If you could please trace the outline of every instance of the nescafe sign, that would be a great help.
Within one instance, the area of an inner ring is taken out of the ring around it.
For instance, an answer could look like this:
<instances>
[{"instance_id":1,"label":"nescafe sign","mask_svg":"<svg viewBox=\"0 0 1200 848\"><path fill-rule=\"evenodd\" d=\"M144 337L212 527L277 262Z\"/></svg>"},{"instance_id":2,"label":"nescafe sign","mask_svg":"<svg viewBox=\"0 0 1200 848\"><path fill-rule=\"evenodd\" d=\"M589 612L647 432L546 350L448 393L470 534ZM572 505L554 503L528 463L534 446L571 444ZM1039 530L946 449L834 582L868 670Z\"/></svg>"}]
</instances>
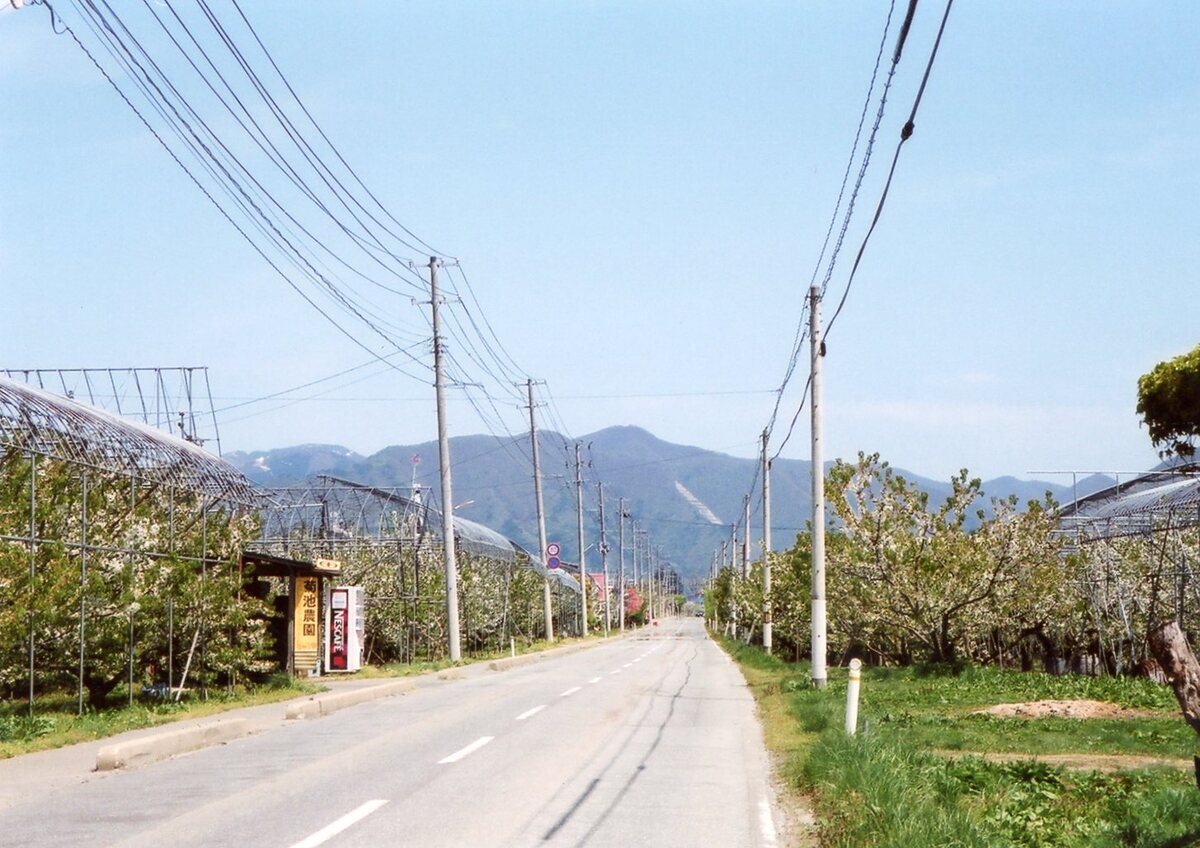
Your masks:
<instances>
[{"instance_id":1,"label":"nescafe sign","mask_svg":"<svg viewBox=\"0 0 1200 848\"><path fill-rule=\"evenodd\" d=\"M349 592L345 589L334 589L331 593L330 603L331 611L330 634L330 668L337 670L346 670L348 666L347 633L347 623Z\"/></svg>"}]
</instances>

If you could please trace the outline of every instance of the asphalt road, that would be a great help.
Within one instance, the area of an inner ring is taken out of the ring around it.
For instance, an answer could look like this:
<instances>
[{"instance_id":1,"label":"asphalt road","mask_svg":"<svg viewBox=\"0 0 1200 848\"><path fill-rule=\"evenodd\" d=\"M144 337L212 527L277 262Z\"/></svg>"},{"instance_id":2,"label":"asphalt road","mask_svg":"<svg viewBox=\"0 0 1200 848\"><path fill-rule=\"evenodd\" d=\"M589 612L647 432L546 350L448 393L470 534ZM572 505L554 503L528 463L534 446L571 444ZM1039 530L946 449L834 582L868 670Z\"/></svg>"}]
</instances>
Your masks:
<instances>
[{"instance_id":1,"label":"asphalt road","mask_svg":"<svg viewBox=\"0 0 1200 848\"><path fill-rule=\"evenodd\" d=\"M700 620L669 620L648 632L509 671L478 673L356 707L321 720L303 721L141 769L62 788L0 809L0 844L17 846L111 845L116 846L446 846L774 846L767 760L751 696L734 664L705 636Z\"/></svg>"}]
</instances>

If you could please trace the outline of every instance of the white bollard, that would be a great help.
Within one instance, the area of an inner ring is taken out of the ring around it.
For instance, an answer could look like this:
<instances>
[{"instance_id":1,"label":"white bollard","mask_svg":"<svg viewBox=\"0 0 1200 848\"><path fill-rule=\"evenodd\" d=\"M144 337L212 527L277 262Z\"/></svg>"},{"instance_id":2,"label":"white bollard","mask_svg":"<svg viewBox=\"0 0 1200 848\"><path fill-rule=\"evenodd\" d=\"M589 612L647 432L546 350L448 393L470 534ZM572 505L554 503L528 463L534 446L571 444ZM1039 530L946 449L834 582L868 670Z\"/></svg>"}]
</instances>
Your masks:
<instances>
[{"instance_id":1,"label":"white bollard","mask_svg":"<svg viewBox=\"0 0 1200 848\"><path fill-rule=\"evenodd\" d=\"M849 735L856 735L857 726L858 704L861 681L861 672L862 662L858 659L852 659L849 664L849 668L845 722L845 732Z\"/></svg>"},{"instance_id":2,"label":"white bollard","mask_svg":"<svg viewBox=\"0 0 1200 848\"><path fill-rule=\"evenodd\" d=\"M516 657L515 646L515 637L510 637L510 652L512 657Z\"/></svg>"}]
</instances>

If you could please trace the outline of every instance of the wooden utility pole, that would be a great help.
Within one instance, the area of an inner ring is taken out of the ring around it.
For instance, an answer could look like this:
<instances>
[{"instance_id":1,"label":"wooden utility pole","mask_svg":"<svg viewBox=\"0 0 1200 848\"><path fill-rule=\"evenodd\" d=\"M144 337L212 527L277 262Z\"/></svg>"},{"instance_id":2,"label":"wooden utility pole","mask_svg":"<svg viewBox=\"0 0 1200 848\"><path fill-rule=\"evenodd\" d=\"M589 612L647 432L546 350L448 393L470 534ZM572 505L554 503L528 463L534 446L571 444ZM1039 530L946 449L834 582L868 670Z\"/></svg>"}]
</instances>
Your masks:
<instances>
[{"instance_id":1,"label":"wooden utility pole","mask_svg":"<svg viewBox=\"0 0 1200 848\"><path fill-rule=\"evenodd\" d=\"M825 519L822 426L822 379L821 368L824 350L820 319L820 289L814 285L810 290L811 394L810 398L811 418L811 458L813 511L812 517L811 614L811 679L816 688L824 688L827 683L826 656L827 649L826 628L825 565Z\"/></svg>"},{"instance_id":2,"label":"wooden utility pole","mask_svg":"<svg viewBox=\"0 0 1200 848\"><path fill-rule=\"evenodd\" d=\"M442 527L444 547L448 645L449 660L459 662L461 655L458 615L456 549L454 531L451 471L445 398L445 375L440 318L440 302L437 280L437 271L441 264L437 257L430 257L429 266L430 275L435 385L442 508Z\"/></svg>"},{"instance_id":3,"label":"wooden utility pole","mask_svg":"<svg viewBox=\"0 0 1200 848\"><path fill-rule=\"evenodd\" d=\"M537 434L533 391L534 381L528 378L527 383L530 430L536 510L540 549L537 555L544 560L547 556L548 539L546 533L539 447ZM544 627L547 641L554 642L552 598L549 575L543 581Z\"/></svg>"},{"instance_id":4,"label":"wooden utility pole","mask_svg":"<svg viewBox=\"0 0 1200 848\"><path fill-rule=\"evenodd\" d=\"M588 631L587 608L587 577L584 535L583 489L581 467L581 445L577 442L575 446L575 465L577 504L577 527L579 558L581 598L581 635L586 636Z\"/></svg>"}]
</instances>

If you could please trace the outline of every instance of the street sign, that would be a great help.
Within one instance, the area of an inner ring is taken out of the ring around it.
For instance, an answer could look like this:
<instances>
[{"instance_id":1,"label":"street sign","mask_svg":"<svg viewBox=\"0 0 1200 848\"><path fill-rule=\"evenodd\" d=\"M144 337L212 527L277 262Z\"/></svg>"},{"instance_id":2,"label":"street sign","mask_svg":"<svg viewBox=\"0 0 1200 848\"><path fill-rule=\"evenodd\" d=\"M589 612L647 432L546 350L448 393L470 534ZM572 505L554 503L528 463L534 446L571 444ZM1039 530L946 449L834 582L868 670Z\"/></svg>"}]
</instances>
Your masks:
<instances>
[{"instance_id":1,"label":"street sign","mask_svg":"<svg viewBox=\"0 0 1200 848\"><path fill-rule=\"evenodd\" d=\"M558 543L549 543L546 547L546 564L549 569L557 569L561 567L561 561L559 556L561 549Z\"/></svg>"}]
</instances>

